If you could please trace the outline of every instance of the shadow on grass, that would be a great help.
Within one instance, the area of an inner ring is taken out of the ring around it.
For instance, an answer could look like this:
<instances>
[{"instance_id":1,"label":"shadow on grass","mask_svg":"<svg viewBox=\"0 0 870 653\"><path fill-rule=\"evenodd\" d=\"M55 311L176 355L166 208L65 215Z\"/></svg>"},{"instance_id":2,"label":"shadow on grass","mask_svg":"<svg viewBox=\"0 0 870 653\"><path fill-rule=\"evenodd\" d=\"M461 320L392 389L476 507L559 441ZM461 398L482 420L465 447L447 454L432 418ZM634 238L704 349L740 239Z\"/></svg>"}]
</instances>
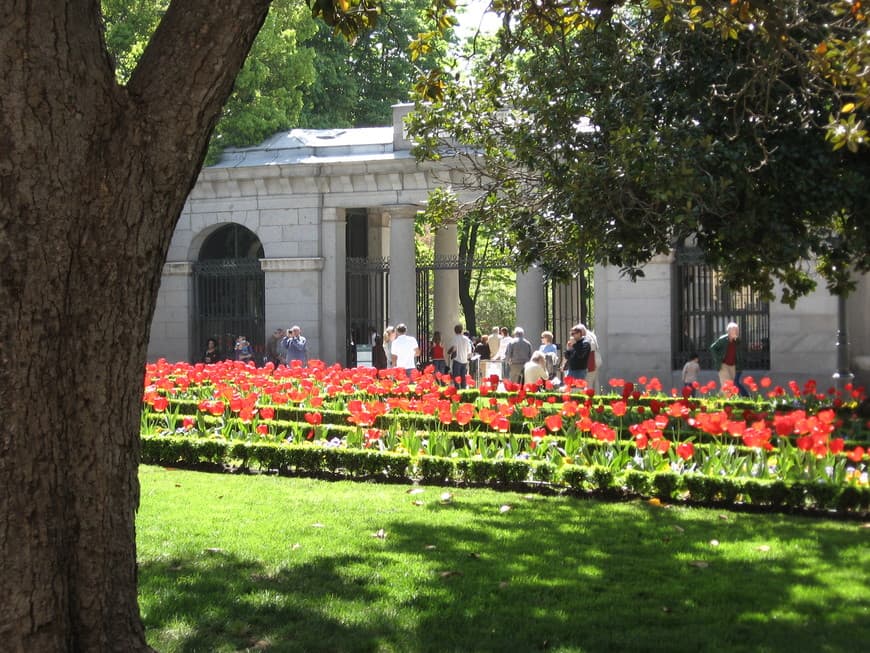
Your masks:
<instances>
[{"instance_id":1,"label":"shadow on grass","mask_svg":"<svg viewBox=\"0 0 870 653\"><path fill-rule=\"evenodd\" d=\"M440 635L421 647L425 651L849 651L870 635L870 596L867 591L867 556L858 554L868 540L867 531L826 530L825 522L772 516L748 518L735 513L721 513L712 526L691 510L672 510L645 504L606 504L576 501L555 504L536 499L504 511L497 502L485 509L455 505L449 508L467 512L468 527L442 529L431 552L442 570L433 581L450 589L441 605L429 606L428 617L419 624L419 631ZM424 524L392 524L394 546L411 552L433 535ZM838 587L836 579L854 579L851 589ZM775 548L795 545L797 552L786 556ZM742 546L746 552L730 556L728 548Z\"/></svg>"},{"instance_id":2,"label":"shadow on grass","mask_svg":"<svg viewBox=\"0 0 870 653\"><path fill-rule=\"evenodd\" d=\"M525 499L504 511L497 495L490 504L463 505L461 496L451 504L425 504L416 519L384 523L387 539L358 555L333 555L270 572L257 563L214 552L185 559L144 563L140 570L140 594L148 598L142 610L153 645L163 651L232 651L258 648L271 651L406 651L410 652L621 651L852 651L870 638L870 599L867 592L867 530L843 530L819 521L773 515L763 517L724 513L712 521L691 510L670 510L643 504L610 504L578 500L551 502L541 498ZM399 592L391 593L390 580L406 574L406 565L414 564L418 580ZM458 512L452 526L431 526L434 511ZM345 571L359 565L379 572L355 576ZM330 609L341 604L355 614Z\"/></svg>"},{"instance_id":3,"label":"shadow on grass","mask_svg":"<svg viewBox=\"0 0 870 653\"><path fill-rule=\"evenodd\" d=\"M203 652L249 650L312 651L374 651L375 637L390 630L379 624L377 628L344 623L326 613L329 602L346 600L363 601L373 598L367 588L359 583L342 579L336 569L361 562L359 558L347 556L321 559L314 563L271 571L255 561L243 560L219 550L208 550L192 557L141 563L139 569L139 587L141 608L150 644L159 651Z\"/></svg>"}]
</instances>

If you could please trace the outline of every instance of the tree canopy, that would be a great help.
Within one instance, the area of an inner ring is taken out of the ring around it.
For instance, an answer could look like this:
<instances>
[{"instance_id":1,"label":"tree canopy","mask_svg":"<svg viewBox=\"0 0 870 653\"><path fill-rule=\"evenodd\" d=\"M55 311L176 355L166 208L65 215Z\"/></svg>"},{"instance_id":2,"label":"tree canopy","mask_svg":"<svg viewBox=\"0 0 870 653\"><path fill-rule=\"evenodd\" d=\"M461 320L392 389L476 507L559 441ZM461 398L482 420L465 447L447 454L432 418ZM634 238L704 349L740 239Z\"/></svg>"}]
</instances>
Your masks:
<instances>
[{"instance_id":1,"label":"tree canopy","mask_svg":"<svg viewBox=\"0 0 870 653\"><path fill-rule=\"evenodd\" d=\"M409 46L418 34L427 32L430 27L426 12L431 0L386 0L383 4L383 15L374 28L360 34L353 40L329 38L330 27L320 22L316 32L302 43L313 51L315 74L312 83L304 89L300 126L312 128L379 126L391 124L391 104L409 101L414 80L425 70L435 66L438 58L445 53L446 41L441 37L433 39L425 53L414 59ZM452 37L448 31L444 37Z\"/></svg>"},{"instance_id":2,"label":"tree canopy","mask_svg":"<svg viewBox=\"0 0 870 653\"><path fill-rule=\"evenodd\" d=\"M316 33L317 27L309 9L297 0L273 0L267 17L235 82L233 92L226 102L210 143L210 157L214 158L223 147L254 145L278 131L297 125L302 111L304 89L314 81L314 52L300 43ZM102 0L107 46L114 59L119 82L124 83L128 80L151 37L169 5L169 0Z\"/></svg>"},{"instance_id":3,"label":"tree canopy","mask_svg":"<svg viewBox=\"0 0 870 653\"><path fill-rule=\"evenodd\" d=\"M751 13L709 17L699 2L603 3L569 2L545 3L538 13L527 2L493 2L504 14L503 25L488 56L466 80L444 85L441 100L419 106L412 128L420 157L461 156L476 172L469 185L484 188L475 208L502 227L521 261L542 263L551 275L562 278L590 261L620 266L630 277L640 276L645 262L685 241L697 245L733 286L751 285L771 297L778 281L784 300L791 303L814 287L811 260L834 292L850 289L850 269L870 270L868 152L855 144L840 149L824 138L832 116L842 109L838 90L814 71L816 44L828 41L837 17L825 3L795 3L765 16L760 29L736 29L761 20L757 2Z\"/></svg>"},{"instance_id":4,"label":"tree canopy","mask_svg":"<svg viewBox=\"0 0 870 653\"><path fill-rule=\"evenodd\" d=\"M357 11L349 4L346 11L366 18L357 25L341 21L341 14L313 2L313 10L298 0L273 0L268 16L235 82L233 93L227 101L210 143L210 161L225 147L241 147L257 144L274 133L296 127L333 128L390 124L392 103L408 101L414 81L424 69L432 68L445 46L444 38L437 35L430 39L422 56L414 57L409 46L416 35L429 31L428 0L387 0L382 3L363 3ZM169 0L102 0L107 46L115 61L118 80L123 84L128 80L153 33L169 5ZM330 25L312 15L320 9L322 15L332 16L336 24ZM336 27L349 29L349 38L334 38Z\"/></svg>"}]
</instances>

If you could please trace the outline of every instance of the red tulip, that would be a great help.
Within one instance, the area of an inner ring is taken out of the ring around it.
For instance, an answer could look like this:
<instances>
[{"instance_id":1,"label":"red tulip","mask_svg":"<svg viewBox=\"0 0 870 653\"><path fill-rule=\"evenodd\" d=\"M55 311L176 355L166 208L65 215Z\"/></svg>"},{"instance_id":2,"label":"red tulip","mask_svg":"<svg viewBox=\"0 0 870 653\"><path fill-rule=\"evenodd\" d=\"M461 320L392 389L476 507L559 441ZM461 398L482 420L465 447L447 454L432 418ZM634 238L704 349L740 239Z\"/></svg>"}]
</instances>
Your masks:
<instances>
[{"instance_id":1,"label":"red tulip","mask_svg":"<svg viewBox=\"0 0 870 653\"><path fill-rule=\"evenodd\" d=\"M677 454L684 460L687 460L693 457L694 451L694 447L692 442L685 442L677 445L676 450Z\"/></svg>"},{"instance_id":2,"label":"red tulip","mask_svg":"<svg viewBox=\"0 0 870 653\"><path fill-rule=\"evenodd\" d=\"M621 417L625 415L627 408L625 401L614 401L611 405L612 413L617 417Z\"/></svg>"},{"instance_id":3,"label":"red tulip","mask_svg":"<svg viewBox=\"0 0 870 653\"><path fill-rule=\"evenodd\" d=\"M321 413L315 412L307 412L303 415L306 422L312 425L319 425L323 422L323 417Z\"/></svg>"},{"instance_id":4,"label":"red tulip","mask_svg":"<svg viewBox=\"0 0 870 653\"><path fill-rule=\"evenodd\" d=\"M652 441L652 447L661 453L666 453L670 448L671 442L663 438L657 438Z\"/></svg>"},{"instance_id":5,"label":"red tulip","mask_svg":"<svg viewBox=\"0 0 870 653\"><path fill-rule=\"evenodd\" d=\"M550 432L556 432L562 429L563 423L562 416L559 414L553 414L548 416L545 420L545 425Z\"/></svg>"}]
</instances>

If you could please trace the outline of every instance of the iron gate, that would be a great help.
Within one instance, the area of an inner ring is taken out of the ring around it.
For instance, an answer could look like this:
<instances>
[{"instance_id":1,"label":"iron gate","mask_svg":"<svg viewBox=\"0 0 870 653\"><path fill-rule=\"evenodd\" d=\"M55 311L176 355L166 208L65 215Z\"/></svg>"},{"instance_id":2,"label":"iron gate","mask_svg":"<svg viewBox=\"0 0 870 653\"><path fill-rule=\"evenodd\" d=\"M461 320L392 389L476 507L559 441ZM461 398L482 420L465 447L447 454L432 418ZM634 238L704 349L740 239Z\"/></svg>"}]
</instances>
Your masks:
<instances>
[{"instance_id":1,"label":"iron gate","mask_svg":"<svg viewBox=\"0 0 870 653\"><path fill-rule=\"evenodd\" d=\"M673 303L673 369L681 369L693 351L699 353L701 368L712 368L712 362L709 346L716 338L724 333L727 322L734 321L740 326L740 336L746 347L745 368L757 370L770 370L769 313L769 304L760 298L758 293L747 288L732 290L722 281L718 272L704 262L700 250L693 248L677 248L675 264Z\"/></svg>"},{"instance_id":2,"label":"iron gate","mask_svg":"<svg viewBox=\"0 0 870 653\"><path fill-rule=\"evenodd\" d=\"M199 361L209 338L215 338L224 357L232 358L235 339L238 335L245 335L253 346L258 363L263 360L265 337L265 276L258 259L247 258L243 259L212 259L193 263L193 308L192 351L195 360Z\"/></svg>"},{"instance_id":3,"label":"iron gate","mask_svg":"<svg viewBox=\"0 0 870 653\"><path fill-rule=\"evenodd\" d=\"M490 269L511 269L515 268L515 262L505 257L496 257L484 259L456 255L452 256L434 256L418 259L416 266L417 320L417 339L421 349L422 360L427 363L430 359L430 346L433 333L432 326L434 319L434 278L432 273L437 270L454 270L458 273ZM447 334L442 334L442 338L446 341L452 337L452 332Z\"/></svg>"},{"instance_id":4,"label":"iron gate","mask_svg":"<svg viewBox=\"0 0 870 653\"><path fill-rule=\"evenodd\" d=\"M546 303L546 320L547 327L554 335L554 341L561 351L562 343L567 342L572 326L580 322L590 329L594 329L593 317L593 268L585 267L577 275L567 282L547 281Z\"/></svg>"},{"instance_id":5,"label":"iron gate","mask_svg":"<svg viewBox=\"0 0 870 653\"><path fill-rule=\"evenodd\" d=\"M373 335L382 334L386 326L386 319L389 312L389 259L350 258L346 258L346 290L347 320L348 366L356 366L356 344L371 345Z\"/></svg>"}]
</instances>

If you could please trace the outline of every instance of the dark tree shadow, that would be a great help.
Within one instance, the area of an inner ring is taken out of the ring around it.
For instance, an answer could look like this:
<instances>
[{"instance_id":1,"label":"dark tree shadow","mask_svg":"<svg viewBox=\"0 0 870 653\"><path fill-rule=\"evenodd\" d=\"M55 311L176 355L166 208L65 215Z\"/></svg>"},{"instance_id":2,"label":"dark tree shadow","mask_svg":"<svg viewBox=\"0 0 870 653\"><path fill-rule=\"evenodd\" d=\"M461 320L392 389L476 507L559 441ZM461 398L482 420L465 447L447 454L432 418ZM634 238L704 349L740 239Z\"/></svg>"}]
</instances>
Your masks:
<instances>
[{"instance_id":1,"label":"dark tree shadow","mask_svg":"<svg viewBox=\"0 0 870 653\"><path fill-rule=\"evenodd\" d=\"M160 650L162 640L171 639L176 650L209 653L215 650L324 651L377 651L377 639L390 631L388 623L367 627L343 623L306 604L310 601L312 606L322 602L313 599L328 595L338 600L370 600L375 597L364 583L346 580L335 570L360 562L361 558L348 556L319 558L316 562L270 571L256 561L244 560L216 549L194 557L145 562L139 566L140 594L156 597L152 604L143 607L145 627L151 631L152 646ZM175 624L183 614L183 624Z\"/></svg>"}]
</instances>

